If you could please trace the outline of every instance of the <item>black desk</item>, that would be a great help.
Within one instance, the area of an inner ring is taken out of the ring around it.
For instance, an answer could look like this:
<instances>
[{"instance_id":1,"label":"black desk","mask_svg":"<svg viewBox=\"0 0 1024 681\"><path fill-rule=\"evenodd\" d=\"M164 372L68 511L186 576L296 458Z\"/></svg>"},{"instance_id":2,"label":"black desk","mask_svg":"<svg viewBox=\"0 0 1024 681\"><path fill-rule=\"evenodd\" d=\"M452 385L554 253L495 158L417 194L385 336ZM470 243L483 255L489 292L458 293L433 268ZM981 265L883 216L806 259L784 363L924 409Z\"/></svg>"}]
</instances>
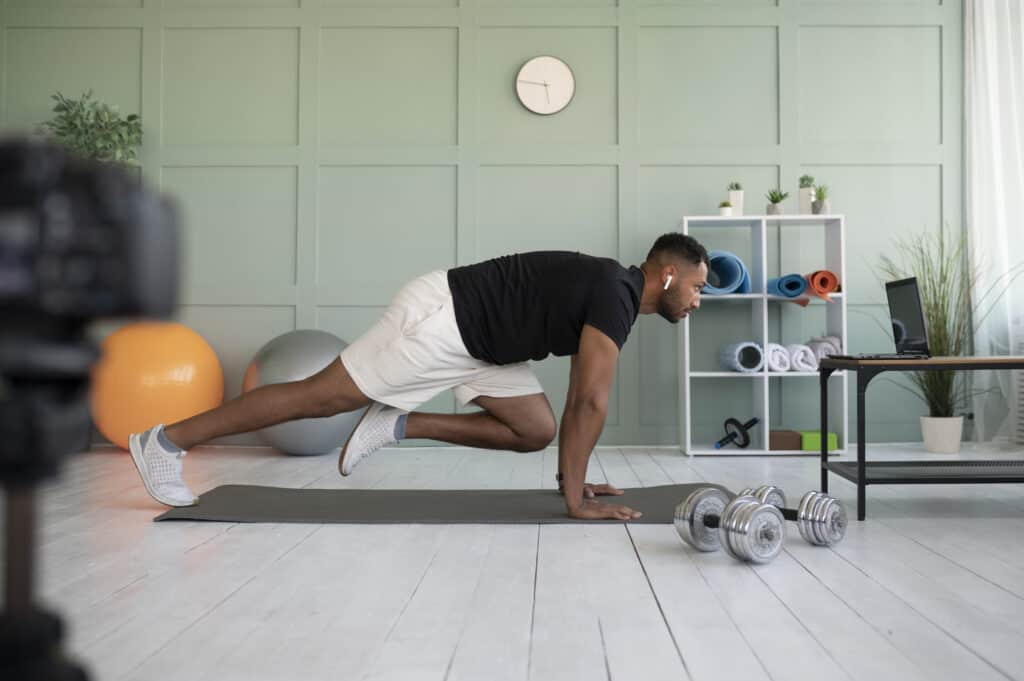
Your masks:
<instances>
[{"instance_id":1,"label":"black desk","mask_svg":"<svg viewBox=\"0 0 1024 681\"><path fill-rule=\"evenodd\" d=\"M990 460L948 461L900 461L866 462L865 394L868 384L876 375L888 371L919 371L1000 369L1005 370L1024 369L1024 357L935 357L923 360L863 359L823 359L819 366L821 398L821 491L828 493L828 475L830 471L855 483L858 489L857 508L857 520L864 520L866 509L866 485L871 484L943 484L1024 482L1024 461ZM828 405L828 377L836 370L847 370L857 374L857 462L831 462L827 461Z\"/></svg>"}]
</instances>

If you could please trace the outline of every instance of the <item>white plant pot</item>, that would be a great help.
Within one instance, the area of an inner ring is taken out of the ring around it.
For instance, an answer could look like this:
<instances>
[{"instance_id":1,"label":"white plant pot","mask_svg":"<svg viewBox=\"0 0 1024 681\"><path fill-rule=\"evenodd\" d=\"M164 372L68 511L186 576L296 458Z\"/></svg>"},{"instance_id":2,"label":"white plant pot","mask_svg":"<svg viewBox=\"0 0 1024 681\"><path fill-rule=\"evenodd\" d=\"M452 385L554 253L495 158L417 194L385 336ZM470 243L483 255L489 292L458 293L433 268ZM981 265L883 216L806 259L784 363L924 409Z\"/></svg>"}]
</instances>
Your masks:
<instances>
[{"instance_id":1,"label":"white plant pot","mask_svg":"<svg viewBox=\"0 0 1024 681\"><path fill-rule=\"evenodd\" d=\"M719 210L721 216L733 216L733 207L720 207Z\"/></svg>"},{"instance_id":2,"label":"white plant pot","mask_svg":"<svg viewBox=\"0 0 1024 681\"><path fill-rule=\"evenodd\" d=\"M814 187L799 188L799 213L805 215L812 214L812 203L814 199Z\"/></svg>"},{"instance_id":3,"label":"white plant pot","mask_svg":"<svg viewBox=\"0 0 1024 681\"><path fill-rule=\"evenodd\" d=\"M782 215L782 203L768 203L766 207L766 214L771 215Z\"/></svg>"},{"instance_id":4,"label":"white plant pot","mask_svg":"<svg viewBox=\"0 0 1024 681\"><path fill-rule=\"evenodd\" d=\"M728 199L732 206L732 215L736 215L739 216L744 214L743 206L744 198L744 190L730 190L728 193Z\"/></svg>"},{"instance_id":5,"label":"white plant pot","mask_svg":"<svg viewBox=\"0 0 1024 681\"><path fill-rule=\"evenodd\" d=\"M961 444L963 420L963 416L949 417L930 417L920 416L922 434L925 448L928 452L937 453L948 453L953 454L960 452Z\"/></svg>"}]
</instances>

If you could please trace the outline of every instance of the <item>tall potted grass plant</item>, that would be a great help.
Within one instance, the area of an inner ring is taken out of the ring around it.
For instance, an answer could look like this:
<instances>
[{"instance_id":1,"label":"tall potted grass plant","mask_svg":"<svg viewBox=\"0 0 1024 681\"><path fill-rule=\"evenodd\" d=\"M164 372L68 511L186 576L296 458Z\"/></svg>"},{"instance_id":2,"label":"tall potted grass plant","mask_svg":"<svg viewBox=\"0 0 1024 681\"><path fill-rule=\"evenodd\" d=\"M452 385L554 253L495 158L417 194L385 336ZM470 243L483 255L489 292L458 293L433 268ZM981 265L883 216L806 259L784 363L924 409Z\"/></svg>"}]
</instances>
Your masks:
<instances>
[{"instance_id":1,"label":"tall potted grass plant","mask_svg":"<svg viewBox=\"0 0 1024 681\"><path fill-rule=\"evenodd\" d=\"M972 354L974 333L1008 285L1020 272L1019 267L998 277L986 291L979 291L979 273L969 256L966 232L952 233L947 227L934 234L921 234L896 241L897 260L883 255L879 271L890 279L900 279L912 276L917 278L923 308L930 352L935 356L966 356ZM960 450L963 420L962 412L974 393L970 390L964 372L944 371L912 372L911 377L919 395L927 405L929 415L921 417L922 434L926 449L932 452L955 453Z\"/></svg>"}]
</instances>

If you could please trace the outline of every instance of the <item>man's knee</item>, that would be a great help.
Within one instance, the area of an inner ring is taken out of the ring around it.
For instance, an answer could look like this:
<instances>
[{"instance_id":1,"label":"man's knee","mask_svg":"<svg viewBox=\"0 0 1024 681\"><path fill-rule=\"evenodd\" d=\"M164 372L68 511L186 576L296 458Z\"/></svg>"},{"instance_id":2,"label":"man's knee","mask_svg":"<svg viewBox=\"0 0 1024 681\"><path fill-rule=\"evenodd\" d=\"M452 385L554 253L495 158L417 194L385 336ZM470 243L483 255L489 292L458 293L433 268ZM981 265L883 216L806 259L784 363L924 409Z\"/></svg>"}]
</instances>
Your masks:
<instances>
[{"instance_id":1,"label":"man's knee","mask_svg":"<svg viewBox=\"0 0 1024 681\"><path fill-rule=\"evenodd\" d=\"M317 417L330 417L339 413L353 411L367 405L370 400L358 388L339 359L335 359L331 364L316 374L304 379L305 393L310 402L309 411Z\"/></svg>"},{"instance_id":2,"label":"man's knee","mask_svg":"<svg viewBox=\"0 0 1024 681\"><path fill-rule=\"evenodd\" d=\"M533 452L545 449L554 441L557 431L557 427L553 415L549 419L535 425L521 435L519 445L516 451L529 452Z\"/></svg>"}]
</instances>

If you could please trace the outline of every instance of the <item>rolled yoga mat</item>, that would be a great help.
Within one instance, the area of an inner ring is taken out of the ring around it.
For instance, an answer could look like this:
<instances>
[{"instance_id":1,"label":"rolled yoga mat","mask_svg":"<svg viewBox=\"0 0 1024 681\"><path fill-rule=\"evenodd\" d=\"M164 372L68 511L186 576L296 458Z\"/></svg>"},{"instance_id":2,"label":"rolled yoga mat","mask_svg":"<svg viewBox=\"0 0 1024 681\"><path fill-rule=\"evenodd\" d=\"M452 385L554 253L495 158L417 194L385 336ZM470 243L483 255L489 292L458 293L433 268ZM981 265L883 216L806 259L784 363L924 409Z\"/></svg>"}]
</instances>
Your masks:
<instances>
[{"instance_id":1,"label":"rolled yoga mat","mask_svg":"<svg viewBox=\"0 0 1024 681\"><path fill-rule=\"evenodd\" d=\"M229 522L383 524L558 524L623 522L608 520L578 520L567 517L563 498L554 489L490 490L410 490L285 488L242 485L225 485L204 493L196 506L174 508L156 517L156 521L185 520ZM641 488L624 489L621 496L598 497L599 501L625 505L643 513L641 518L630 522L652 524L672 524L676 506L699 487L717 487L734 497L728 489L712 483L688 483Z\"/></svg>"},{"instance_id":2,"label":"rolled yoga mat","mask_svg":"<svg viewBox=\"0 0 1024 681\"><path fill-rule=\"evenodd\" d=\"M783 345L775 343L769 343L766 345L765 358L769 372L785 372L790 370L791 366L791 361L789 353Z\"/></svg>"},{"instance_id":3,"label":"rolled yoga mat","mask_svg":"<svg viewBox=\"0 0 1024 681\"><path fill-rule=\"evenodd\" d=\"M825 300L830 300L829 294L840 290L839 280L837 276L834 272L827 270L817 270L805 276L807 284L807 292L817 296Z\"/></svg>"},{"instance_id":4,"label":"rolled yoga mat","mask_svg":"<svg viewBox=\"0 0 1024 681\"><path fill-rule=\"evenodd\" d=\"M789 274L781 277L769 279L767 283L767 294L789 298L795 298L805 293L808 286L807 280L803 275L795 274Z\"/></svg>"},{"instance_id":5,"label":"rolled yoga mat","mask_svg":"<svg viewBox=\"0 0 1024 681\"><path fill-rule=\"evenodd\" d=\"M720 295L734 293L749 293L751 289L749 272L746 266L740 258L731 252L713 250L709 254L709 271L706 285L703 290L704 295Z\"/></svg>"},{"instance_id":6,"label":"rolled yoga mat","mask_svg":"<svg viewBox=\"0 0 1024 681\"><path fill-rule=\"evenodd\" d=\"M753 342L740 342L726 345L720 349L719 357L720 365L724 370L751 373L760 371L764 363L764 355L760 346Z\"/></svg>"}]
</instances>

